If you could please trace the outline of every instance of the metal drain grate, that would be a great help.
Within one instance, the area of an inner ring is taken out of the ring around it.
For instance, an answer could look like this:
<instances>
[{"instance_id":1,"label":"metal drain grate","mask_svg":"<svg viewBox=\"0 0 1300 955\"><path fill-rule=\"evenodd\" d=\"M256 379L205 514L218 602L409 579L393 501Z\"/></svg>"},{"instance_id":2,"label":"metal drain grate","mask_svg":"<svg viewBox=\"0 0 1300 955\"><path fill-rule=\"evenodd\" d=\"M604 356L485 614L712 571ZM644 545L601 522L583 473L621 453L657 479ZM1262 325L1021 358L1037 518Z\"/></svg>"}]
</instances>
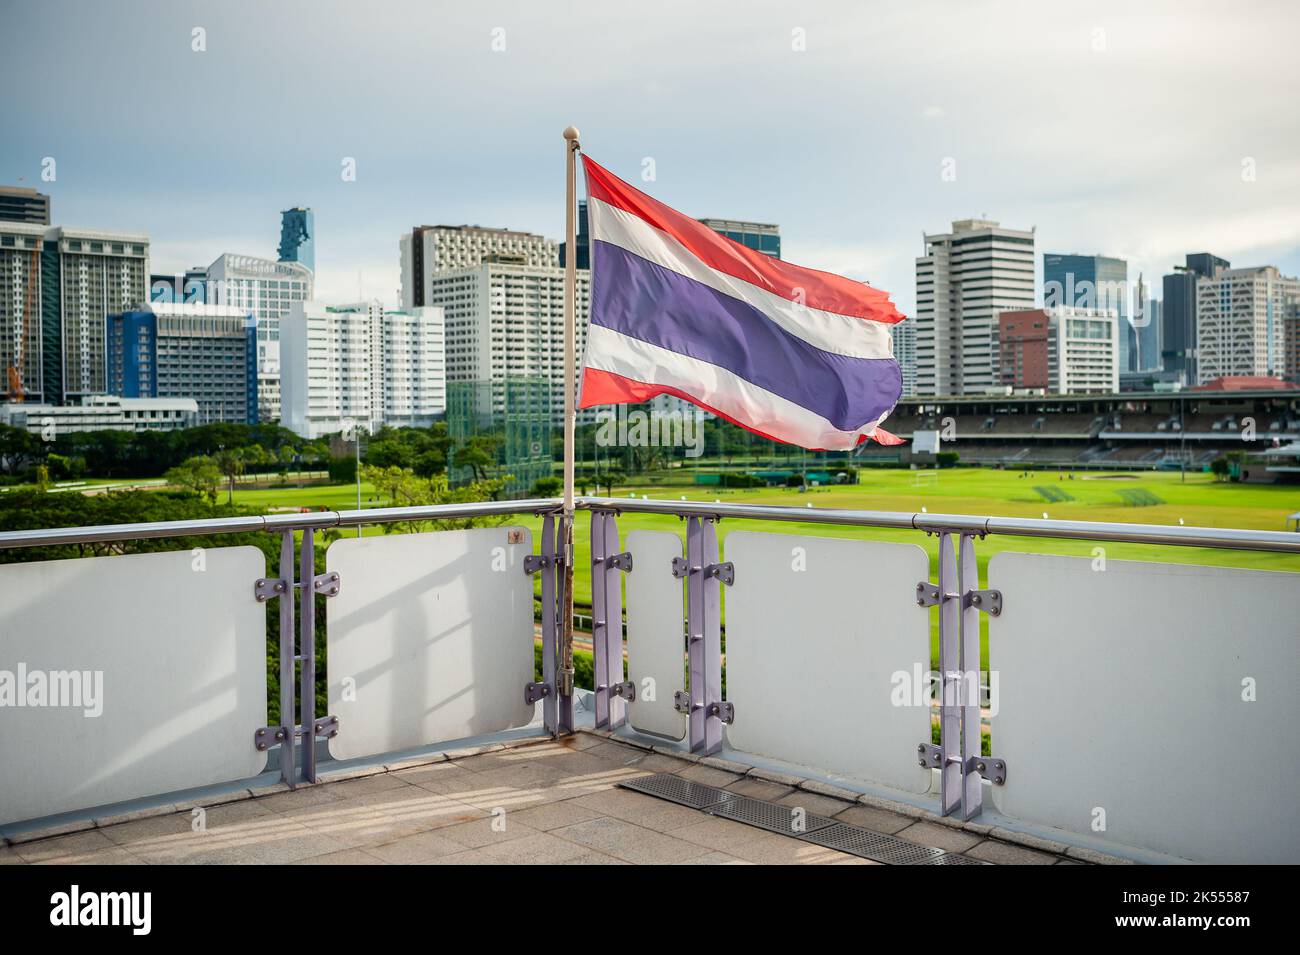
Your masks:
<instances>
[{"instance_id":1,"label":"metal drain grate","mask_svg":"<svg viewBox=\"0 0 1300 955\"><path fill-rule=\"evenodd\" d=\"M991 865L989 863L965 856L945 852L935 858L918 863L922 865Z\"/></svg>"},{"instance_id":2,"label":"metal drain grate","mask_svg":"<svg viewBox=\"0 0 1300 955\"><path fill-rule=\"evenodd\" d=\"M619 783L620 787L640 792L676 803L691 808L703 810L716 805L737 800L739 797L732 793L713 787L693 782L671 774L662 773L638 778Z\"/></svg>"},{"instance_id":3,"label":"metal drain grate","mask_svg":"<svg viewBox=\"0 0 1300 955\"><path fill-rule=\"evenodd\" d=\"M777 833L797 837L806 833L832 826L835 820L811 813L798 814L795 807L773 803L748 797L739 797L724 804L711 807L707 810L710 814L744 823ZM797 819L801 828L794 828Z\"/></svg>"},{"instance_id":4,"label":"metal drain grate","mask_svg":"<svg viewBox=\"0 0 1300 955\"><path fill-rule=\"evenodd\" d=\"M841 823L835 823L831 826L817 831L802 834L800 838L813 843L886 864L898 865L933 864L938 857L946 854L941 850L919 845L887 835Z\"/></svg>"}]
</instances>

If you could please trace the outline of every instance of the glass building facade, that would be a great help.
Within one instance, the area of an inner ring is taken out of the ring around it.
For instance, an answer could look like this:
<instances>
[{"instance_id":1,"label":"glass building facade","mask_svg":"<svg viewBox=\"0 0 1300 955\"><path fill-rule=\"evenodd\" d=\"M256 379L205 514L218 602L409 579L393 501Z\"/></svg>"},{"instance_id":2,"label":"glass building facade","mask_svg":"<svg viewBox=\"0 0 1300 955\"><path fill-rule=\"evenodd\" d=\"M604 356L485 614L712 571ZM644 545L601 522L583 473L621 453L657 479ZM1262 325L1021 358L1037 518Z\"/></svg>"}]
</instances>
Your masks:
<instances>
[{"instance_id":1,"label":"glass building facade","mask_svg":"<svg viewBox=\"0 0 1300 955\"><path fill-rule=\"evenodd\" d=\"M300 263L315 272L314 252L314 213L310 208L295 207L282 212L281 235L278 250L279 261Z\"/></svg>"}]
</instances>

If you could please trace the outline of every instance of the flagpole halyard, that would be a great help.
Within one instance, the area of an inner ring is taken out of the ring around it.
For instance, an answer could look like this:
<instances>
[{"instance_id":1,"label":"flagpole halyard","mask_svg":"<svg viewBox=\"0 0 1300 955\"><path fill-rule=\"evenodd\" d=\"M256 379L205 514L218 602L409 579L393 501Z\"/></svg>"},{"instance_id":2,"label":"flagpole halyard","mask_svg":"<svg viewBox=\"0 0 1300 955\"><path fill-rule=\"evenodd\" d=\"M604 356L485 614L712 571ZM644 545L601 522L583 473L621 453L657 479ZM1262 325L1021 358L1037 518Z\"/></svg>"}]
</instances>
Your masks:
<instances>
[{"instance_id":1,"label":"flagpole halyard","mask_svg":"<svg viewBox=\"0 0 1300 955\"><path fill-rule=\"evenodd\" d=\"M562 132L566 145L566 247L564 289L564 426L563 503L561 522L564 559L564 574L560 655L559 695L568 699L568 706L561 705L562 714L567 711L568 719L560 718L558 729L572 732L572 698L574 687L573 638L574 580L574 559L576 391L576 161L579 147L579 131L571 125Z\"/></svg>"}]
</instances>

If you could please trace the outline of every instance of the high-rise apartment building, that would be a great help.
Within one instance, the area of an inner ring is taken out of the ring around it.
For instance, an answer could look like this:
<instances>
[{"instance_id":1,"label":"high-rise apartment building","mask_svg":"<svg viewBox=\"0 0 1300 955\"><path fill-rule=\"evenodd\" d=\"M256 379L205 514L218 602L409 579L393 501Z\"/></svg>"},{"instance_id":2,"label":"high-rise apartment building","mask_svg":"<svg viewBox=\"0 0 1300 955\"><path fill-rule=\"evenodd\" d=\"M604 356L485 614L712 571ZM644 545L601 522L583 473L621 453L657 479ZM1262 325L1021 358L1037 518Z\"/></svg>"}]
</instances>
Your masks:
<instances>
[{"instance_id":1,"label":"high-rise apartment building","mask_svg":"<svg viewBox=\"0 0 1300 955\"><path fill-rule=\"evenodd\" d=\"M44 383L42 371L42 248L47 228L42 225L0 220L0 395L5 400L43 401Z\"/></svg>"},{"instance_id":2,"label":"high-rise apartment building","mask_svg":"<svg viewBox=\"0 0 1300 955\"><path fill-rule=\"evenodd\" d=\"M50 197L31 188L12 186L0 186L0 222L16 222L48 226L50 222Z\"/></svg>"},{"instance_id":3,"label":"high-rise apartment building","mask_svg":"<svg viewBox=\"0 0 1300 955\"><path fill-rule=\"evenodd\" d=\"M1002 311L999 316L998 353L1000 386L1014 390L1040 390L1052 394L1115 394L1119 389L1119 319L1116 309L1050 308Z\"/></svg>"},{"instance_id":4,"label":"high-rise apartment building","mask_svg":"<svg viewBox=\"0 0 1300 955\"><path fill-rule=\"evenodd\" d=\"M781 259L781 241L778 225L772 224L714 218L705 218L698 221L724 236L742 245Z\"/></svg>"},{"instance_id":5,"label":"high-rise apartment building","mask_svg":"<svg viewBox=\"0 0 1300 955\"><path fill-rule=\"evenodd\" d=\"M192 398L197 403L198 423L257 423L256 326L251 314L234 308L200 303L156 303L108 317L108 392L124 398Z\"/></svg>"},{"instance_id":6,"label":"high-rise apartment building","mask_svg":"<svg viewBox=\"0 0 1300 955\"><path fill-rule=\"evenodd\" d=\"M916 259L916 395L984 394L998 386L999 376L996 350L997 316L1002 311L1034 307L1034 232L1004 228L993 220L954 220L950 233L925 236L925 255Z\"/></svg>"},{"instance_id":7,"label":"high-rise apartment building","mask_svg":"<svg viewBox=\"0 0 1300 955\"><path fill-rule=\"evenodd\" d=\"M300 263L315 272L314 236L314 212L309 208L295 207L282 212L281 232L278 250L279 261Z\"/></svg>"},{"instance_id":8,"label":"high-rise apartment building","mask_svg":"<svg viewBox=\"0 0 1300 955\"><path fill-rule=\"evenodd\" d=\"M1288 371L1288 320L1292 304L1300 294L1300 280L1282 275L1275 266L1249 268L1215 268L1209 275L1198 275L1196 282L1196 316L1197 384L1226 376L1284 377Z\"/></svg>"},{"instance_id":9,"label":"high-rise apartment building","mask_svg":"<svg viewBox=\"0 0 1300 955\"><path fill-rule=\"evenodd\" d=\"M890 331L893 354L899 365L902 379L902 397L913 397L916 393L916 376L917 348L915 319L909 318L890 326Z\"/></svg>"},{"instance_id":10,"label":"high-rise apartment building","mask_svg":"<svg viewBox=\"0 0 1300 955\"><path fill-rule=\"evenodd\" d=\"M1179 376L1184 384L1191 385L1198 381L1197 338L1197 279L1212 276L1216 270L1229 268L1229 261L1207 253L1185 255L1185 266L1176 268L1175 272L1163 277L1160 338L1161 364L1165 372Z\"/></svg>"},{"instance_id":11,"label":"high-rise apartment building","mask_svg":"<svg viewBox=\"0 0 1300 955\"><path fill-rule=\"evenodd\" d=\"M399 309L371 301L339 306L310 302L296 302L281 326L281 362L283 425L298 434L313 438L357 427L372 432L385 425L426 427L446 410L446 377L443 309L434 307Z\"/></svg>"},{"instance_id":12,"label":"high-rise apartment building","mask_svg":"<svg viewBox=\"0 0 1300 955\"><path fill-rule=\"evenodd\" d=\"M558 261L557 244L537 234L467 225L457 226L418 226L399 240L402 307L409 308L437 303L431 297L432 276L448 270L474 268L485 262L534 267L555 267Z\"/></svg>"},{"instance_id":13,"label":"high-rise apartment building","mask_svg":"<svg viewBox=\"0 0 1300 955\"><path fill-rule=\"evenodd\" d=\"M430 301L446 311L448 381L491 383L478 400L481 414L503 414L507 409L506 380L548 382L551 418L557 423L563 422L564 269L489 261L477 266L434 273L430 279ZM577 271L577 346L579 356L585 347L590 287L590 271Z\"/></svg>"},{"instance_id":14,"label":"high-rise apartment building","mask_svg":"<svg viewBox=\"0 0 1300 955\"><path fill-rule=\"evenodd\" d=\"M269 422L280 420L280 323L295 303L312 300L314 275L311 269L299 262L279 262L250 256L227 253L218 258L207 269L207 299L209 303L229 306L254 315L257 323L259 421Z\"/></svg>"}]
</instances>

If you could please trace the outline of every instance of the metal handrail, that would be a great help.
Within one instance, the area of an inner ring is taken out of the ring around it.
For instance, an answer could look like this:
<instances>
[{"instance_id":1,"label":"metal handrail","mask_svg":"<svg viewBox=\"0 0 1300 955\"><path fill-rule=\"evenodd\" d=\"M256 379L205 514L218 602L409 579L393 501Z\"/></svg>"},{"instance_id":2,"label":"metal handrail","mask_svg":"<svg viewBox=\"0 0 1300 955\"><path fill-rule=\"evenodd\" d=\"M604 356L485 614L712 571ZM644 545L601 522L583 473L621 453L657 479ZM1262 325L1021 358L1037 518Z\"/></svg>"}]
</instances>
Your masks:
<instances>
[{"instance_id":1,"label":"metal handrail","mask_svg":"<svg viewBox=\"0 0 1300 955\"><path fill-rule=\"evenodd\" d=\"M589 497L576 500L578 508L689 517L713 517L943 532L1201 547L1300 554L1300 535L1294 532L1018 518L742 504ZM447 520L553 511L561 506L559 498L233 517L196 520L0 532L0 550L64 544L91 543L289 529L325 529L418 520Z\"/></svg>"}]
</instances>

